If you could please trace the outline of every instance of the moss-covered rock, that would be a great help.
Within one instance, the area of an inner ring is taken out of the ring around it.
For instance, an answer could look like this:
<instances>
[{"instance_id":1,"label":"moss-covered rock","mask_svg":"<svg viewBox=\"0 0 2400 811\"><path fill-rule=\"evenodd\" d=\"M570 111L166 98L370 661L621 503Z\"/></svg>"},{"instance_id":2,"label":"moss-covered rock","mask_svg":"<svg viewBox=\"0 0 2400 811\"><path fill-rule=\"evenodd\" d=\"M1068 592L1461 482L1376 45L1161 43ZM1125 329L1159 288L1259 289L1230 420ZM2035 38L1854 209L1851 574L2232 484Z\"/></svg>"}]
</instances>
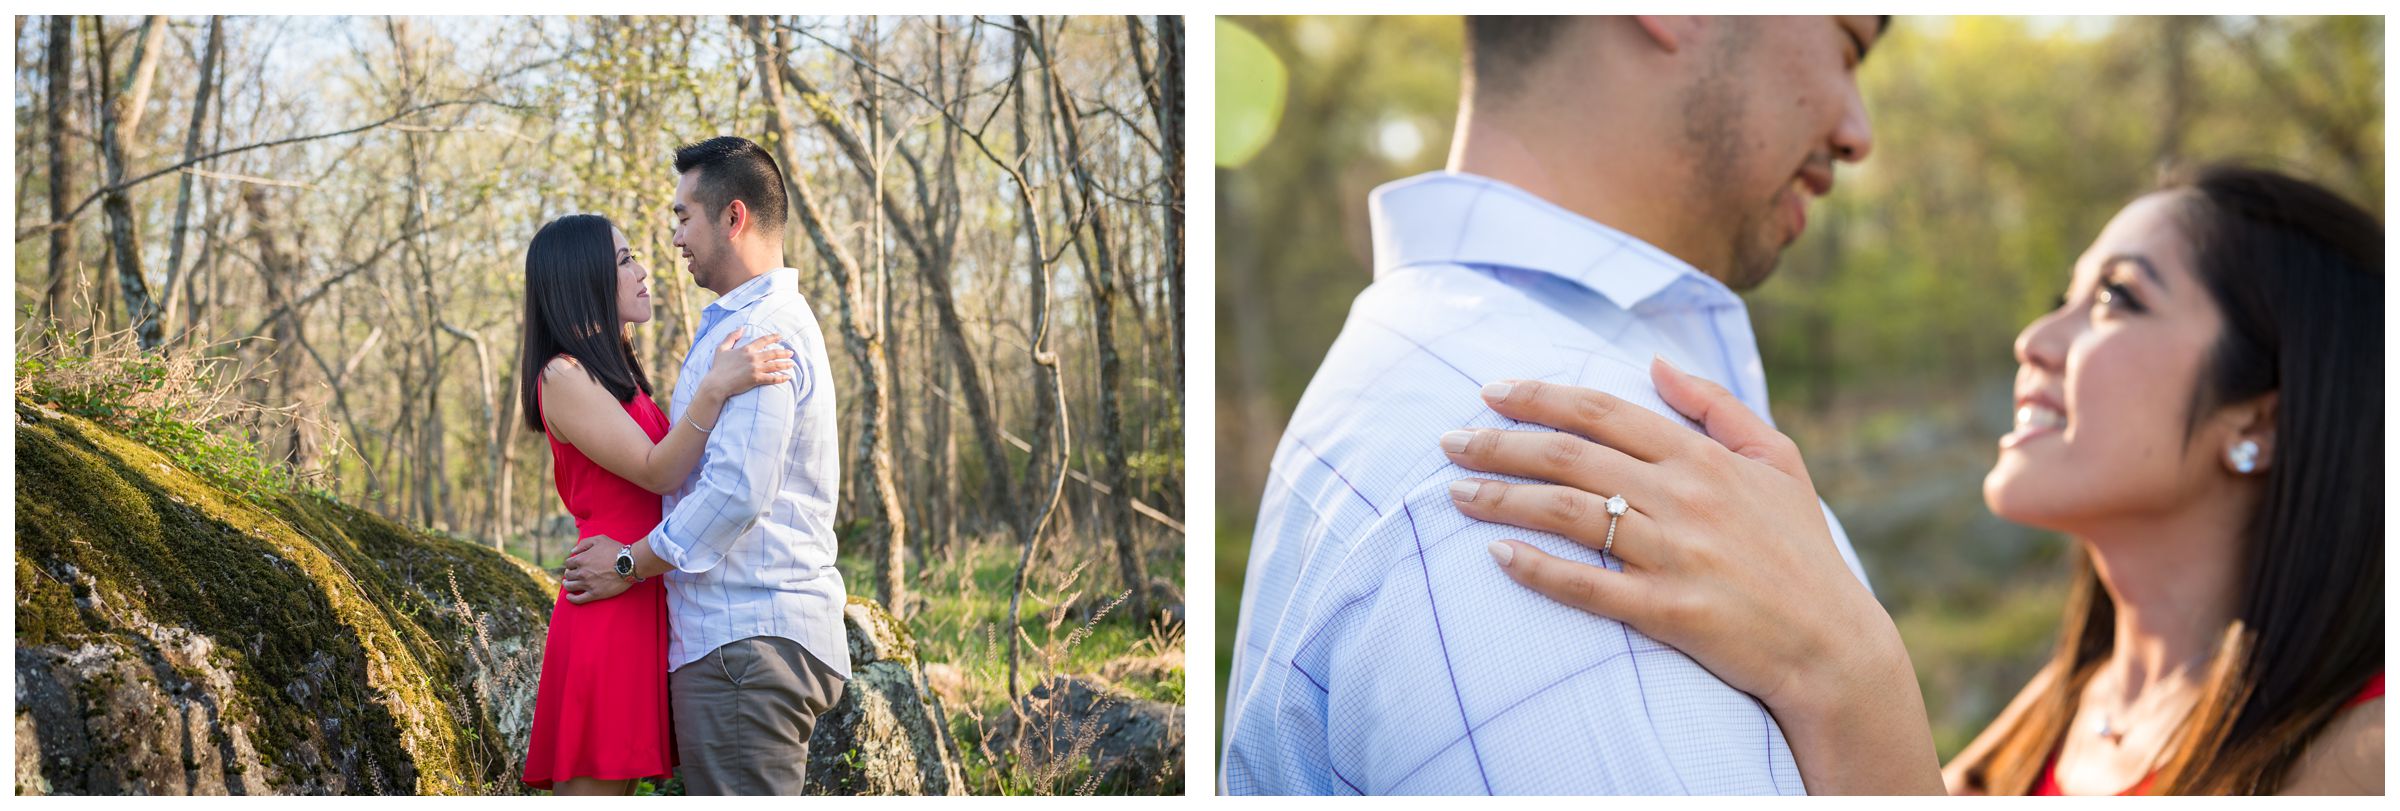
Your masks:
<instances>
[{"instance_id":1,"label":"moss-covered rock","mask_svg":"<svg viewBox=\"0 0 2400 811\"><path fill-rule=\"evenodd\" d=\"M807 791L816 794L860 795L957 795L965 791L958 760L946 735L946 719L920 673L914 642L905 625L872 601L853 594L845 607L844 617L851 659L851 675L838 702L818 720L810 740Z\"/></svg>"},{"instance_id":2,"label":"moss-covered rock","mask_svg":"<svg viewBox=\"0 0 2400 811\"><path fill-rule=\"evenodd\" d=\"M485 547L416 532L314 494L275 495L261 503L230 496L140 444L76 417L21 402L16 406L16 562L17 794L473 793L515 790L554 585L544 574Z\"/></svg>"}]
</instances>

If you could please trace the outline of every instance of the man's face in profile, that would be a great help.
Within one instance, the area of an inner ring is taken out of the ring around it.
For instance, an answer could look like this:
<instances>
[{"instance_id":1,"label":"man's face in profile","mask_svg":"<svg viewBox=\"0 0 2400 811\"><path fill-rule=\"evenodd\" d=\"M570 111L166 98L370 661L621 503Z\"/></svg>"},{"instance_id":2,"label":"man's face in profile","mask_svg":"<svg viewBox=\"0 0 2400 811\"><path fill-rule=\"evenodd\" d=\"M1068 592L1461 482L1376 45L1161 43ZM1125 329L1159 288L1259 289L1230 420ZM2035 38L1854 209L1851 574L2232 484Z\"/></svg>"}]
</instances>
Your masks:
<instances>
[{"instance_id":1,"label":"man's face in profile","mask_svg":"<svg viewBox=\"0 0 2400 811\"><path fill-rule=\"evenodd\" d=\"M698 189L702 172L697 169L679 174L673 200L673 209L677 224L673 234L673 243L682 253L695 284L704 289L722 293L718 286L721 266L730 250L729 242L718 221L722 212L713 212L699 197Z\"/></svg>"},{"instance_id":2,"label":"man's face in profile","mask_svg":"<svg viewBox=\"0 0 2400 811\"><path fill-rule=\"evenodd\" d=\"M1807 227L1809 202L1828 193L1834 185L1834 161L1862 161L1873 146L1870 125L1856 82L1856 69L1880 36L1880 19L1870 16L1716 18L1705 42L1696 43L1694 57L1708 60L1687 98L1684 127L1698 164L1693 190L1709 222L1722 224L1728 260L1721 271L1723 280L1736 291L1754 288L1771 274L1782 253Z\"/></svg>"}]
</instances>

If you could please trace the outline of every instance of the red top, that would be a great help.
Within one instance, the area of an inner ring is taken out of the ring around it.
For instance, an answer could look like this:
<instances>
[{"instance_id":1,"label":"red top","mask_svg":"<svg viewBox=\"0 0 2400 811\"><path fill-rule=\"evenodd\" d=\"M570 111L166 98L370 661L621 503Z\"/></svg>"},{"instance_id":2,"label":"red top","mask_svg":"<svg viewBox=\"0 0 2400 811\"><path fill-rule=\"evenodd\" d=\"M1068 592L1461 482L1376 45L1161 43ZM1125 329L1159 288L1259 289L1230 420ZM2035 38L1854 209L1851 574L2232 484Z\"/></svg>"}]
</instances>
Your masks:
<instances>
[{"instance_id":1,"label":"red top","mask_svg":"<svg viewBox=\"0 0 2400 811\"><path fill-rule=\"evenodd\" d=\"M578 446L564 443L548 432L545 420L545 433L554 457L555 487L566 509L574 519L580 539L602 534L627 545L646 537L662 519L663 497L611 472L588 458ZM653 444L663 440L672 427L668 417L647 394L639 391L622 406Z\"/></svg>"},{"instance_id":2,"label":"red top","mask_svg":"<svg viewBox=\"0 0 2400 811\"><path fill-rule=\"evenodd\" d=\"M2041 780L2032 792L2032 796L2066 796L2057 779L2056 770L2058 754L2055 749L2044 767ZM2342 706L2346 710L2384 696L2384 672L2377 672L2359 693ZM2120 796L2144 795L2149 794L2157 775L2153 772L2131 788L2119 793Z\"/></svg>"}]
</instances>

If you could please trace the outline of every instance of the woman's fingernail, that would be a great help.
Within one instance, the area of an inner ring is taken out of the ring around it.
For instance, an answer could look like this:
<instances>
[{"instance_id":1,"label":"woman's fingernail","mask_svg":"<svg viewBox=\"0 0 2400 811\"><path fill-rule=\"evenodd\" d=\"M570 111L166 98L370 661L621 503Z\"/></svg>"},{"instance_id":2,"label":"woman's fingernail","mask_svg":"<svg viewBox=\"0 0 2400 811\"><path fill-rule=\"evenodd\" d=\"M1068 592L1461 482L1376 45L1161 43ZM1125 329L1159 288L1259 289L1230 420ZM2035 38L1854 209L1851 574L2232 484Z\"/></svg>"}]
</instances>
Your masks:
<instances>
[{"instance_id":1,"label":"woman's fingernail","mask_svg":"<svg viewBox=\"0 0 2400 811\"><path fill-rule=\"evenodd\" d=\"M1503 567L1508 566L1513 558L1513 548L1504 542L1494 541L1487 546L1487 550L1496 563Z\"/></svg>"},{"instance_id":2,"label":"woman's fingernail","mask_svg":"<svg viewBox=\"0 0 2400 811\"><path fill-rule=\"evenodd\" d=\"M1447 453L1464 453L1473 437L1473 432L1466 430L1457 430L1443 434L1440 440L1440 445Z\"/></svg>"},{"instance_id":3,"label":"woman's fingernail","mask_svg":"<svg viewBox=\"0 0 2400 811\"><path fill-rule=\"evenodd\" d=\"M1654 353L1654 361L1679 375L1685 374L1679 367L1661 353Z\"/></svg>"},{"instance_id":4,"label":"woman's fingernail","mask_svg":"<svg viewBox=\"0 0 2400 811\"><path fill-rule=\"evenodd\" d=\"M1483 486L1482 481L1462 479L1449 484L1449 491L1454 501L1463 502L1474 502Z\"/></svg>"},{"instance_id":5,"label":"woman's fingernail","mask_svg":"<svg viewBox=\"0 0 2400 811\"><path fill-rule=\"evenodd\" d=\"M1508 382L1496 382L1487 385L1481 389L1481 395L1487 402L1496 403L1505 401L1513 390L1513 384Z\"/></svg>"}]
</instances>

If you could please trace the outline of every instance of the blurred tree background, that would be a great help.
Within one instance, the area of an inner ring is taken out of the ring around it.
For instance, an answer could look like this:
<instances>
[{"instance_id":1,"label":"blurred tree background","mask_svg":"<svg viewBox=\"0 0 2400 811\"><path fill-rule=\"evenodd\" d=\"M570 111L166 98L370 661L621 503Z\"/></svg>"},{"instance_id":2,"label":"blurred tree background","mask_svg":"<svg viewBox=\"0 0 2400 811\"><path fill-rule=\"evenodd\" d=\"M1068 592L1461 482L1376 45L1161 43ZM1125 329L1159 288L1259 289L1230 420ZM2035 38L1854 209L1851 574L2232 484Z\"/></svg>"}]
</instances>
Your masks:
<instances>
[{"instance_id":1,"label":"blurred tree background","mask_svg":"<svg viewBox=\"0 0 2400 811\"><path fill-rule=\"evenodd\" d=\"M211 436L212 461L319 492L409 526L453 535L553 569L579 536L556 491L545 438L522 424L517 379L526 245L542 222L576 211L610 216L649 270L657 316L629 333L662 400L713 295L694 287L672 239L673 147L717 134L745 134L778 156L793 205L783 247L821 326L841 413L840 563L852 595L876 598L906 623L947 711L974 792L1181 792L1179 770L1118 767L1144 745L1182 747L1180 726L1095 749L1011 749L996 723L1066 678L1113 703L1046 698L1042 718L1183 714L1183 21L1181 17L409 16L16 16L14 334L19 399L96 390L68 372L100 368L162 389L166 369L208 368L206 379L134 404L87 398L144 419L151 437Z\"/></svg>"},{"instance_id":2,"label":"blurred tree background","mask_svg":"<svg viewBox=\"0 0 2400 811\"><path fill-rule=\"evenodd\" d=\"M1878 144L1811 213L1812 229L1786 252L1775 279L1747 296L1767 368L1776 418L1807 455L1820 492L1841 518L1911 650L1944 759L1956 753L2007 701L2050 651L2063 600L2066 539L1999 521L1981 504L1979 484L2009 423L2014 334L2057 300L2077 255L2119 207L2153 186L2163 168L2194 161L2245 159L2321 181L2381 215L2384 200L2383 29L2381 18L1905 18L1898 18L1859 73ZM1371 281L1366 201L1372 187L1443 166L1455 111L1461 31L1456 17L1219 18L1218 111L1218 673L1220 718L1258 493L1284 423L1343 322L1352 298Z\"/></svg>"}]
</instances>

